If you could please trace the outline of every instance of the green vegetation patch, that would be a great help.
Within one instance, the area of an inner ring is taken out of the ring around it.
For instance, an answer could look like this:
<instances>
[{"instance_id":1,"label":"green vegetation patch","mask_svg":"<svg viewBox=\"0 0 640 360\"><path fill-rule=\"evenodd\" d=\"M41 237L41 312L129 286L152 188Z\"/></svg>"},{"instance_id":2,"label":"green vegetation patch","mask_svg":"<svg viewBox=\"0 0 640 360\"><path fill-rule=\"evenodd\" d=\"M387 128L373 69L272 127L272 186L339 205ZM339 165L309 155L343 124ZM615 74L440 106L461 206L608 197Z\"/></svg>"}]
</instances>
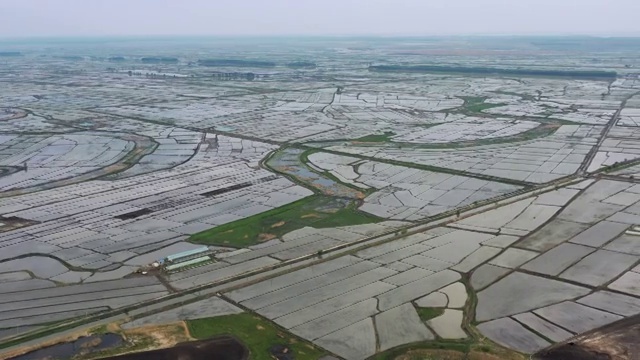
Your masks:
<instances>
[{"instance_id":1,"label":"green vegetation patch","mask_svg":"<svg viewBox=\"0 0 640 360\"><path fill-rule=\"evenodd\" d=\"M460 97L465 101L464 108L467 111L471 113L479 113L487 109L503 106L503 104L498 104L484 103L488 99L485 97Z\"/></svg>"},{"instance_id":2,"label":"green vegetation patch","mask_svg":"<svg viewBox=\"0 0 640 360\"><path fill-rule=\"evenodd\" d=\"M223 335L230 335L234 336L243 342L250 349L250 359L255 360L272 360L269 349L275 345L283 345L287 347L292 351L293 357L297 360L316 360L327 354L319 349L308 343L304 342L281 330L269 322L257 316L246 313L242 314L238 314L205 319L191 320L187 321L187 325L191 336L197 339L206 339L214 336Z\"/></svg>"},{"instance_id":3,"label":"green vegetation patch","mask_svg":"<svg viewBox=\"0 0 640 360\"><path fill-rule=\"evenodd\" d=\"M277 65L273 62L269 61L256 60L234 59L202 59L198 61L199 65L203 66L214 67L218 66L223 67L250 67L267 68L274 67Z\"/></svg>"},{"instance_id":4,"label":"green vegetation patch","mask_svg":"<svg viewBox=\"0 0 640 360\"><path fill-rule=\"evenodd\" d=\"M315 69L317 66L317 64L313 62L305 61L294 61L296 62L291 62L286 65L287 67L297 69Z\"/></svg>"},{"instance_id":5,"label":"green vegetation patch","mask_svg":"<svg viewBox=\"0 0 640 360\"><path fill-rule=\"evenodd\" d=\"M383 134L374 134L355 139L354 141L359 142L392 142L391 138L395 135L397 135L393 132L386 132Z\"/></svg>"},{"instance_id":6,"label":"green vegetation patch","mask_svg":"<svg viewBox=\"0 0 640 360\"><path fill-rule=\"evenodd\" d=\"M533 140L550 136L556 132L561 125L553 121L546 121L534 128L515 135L503 137L499 137L484 139L472 140L461 142L435 143L433 144L400 144L400 148L414 148L437 149L446 149L472 147L476 146L489 145L506 144ZM538 120L545 120L543 119L535 119Z\"/></svg>"},{"instance_id":7,"label":"green vegetation patch","mask_svg":"<svg viewBox=\"0 0 640 360\"><path fill-rule=\"evenodd\" d=\"M316 153L321 152L323 152L319 149L315 148L310 148L301 153L299 158L301 163L304 164L308 164L312 162L309 160L309 156Z\"/></svg>"},{"instance_id":8,"label":"green vegetation patch","mask_svg":"<svg viewBox=\"0 0 640 360\"><path fill-rule=\"evenodd\" d=\"M476 295L469 283L469 275L464 275L462 281L465 285L470 298L464 307L465 316L462 327L469 332L469 338L458 340L451 340L441 339L404 345L375 355L369 360L498 360L526 360L523 355L494 343L478 332L473 326L469 326L469 318L473 312L477 303ZM444 308L415 308L423 322L436 317L444 313Z\"/></svg>"},{"instance_id":9,"label":"green vegetation patch","mask_svg":"<svg viewBox=\"0 0 640 360\"><path fill-rule=\"evenodd\" d=\"M417 143L395 142L383 135L371 135L351 141L356 142L361 142L360 146L366 146L370 143L380 146L378 143L387 142L386 146L390 148L407 149L453 149L489 145L506 144L532 140L549 136L554 134L561 125L575 125L576 123L570 121L547 118L533 118L530 120L542 123L535 128L527 130L521 133L509 136L491 138L456 142L436 143ZM470 107L473 111L478 111L498 106L502 106L497 104L471 104ZM407 162L398 162L408 167L419 168L418 164ZM463 112L468 114L467 108L466 104ZM347 156L355 157L355 154L343 154ZM324 152L336 153L325 149ZM343 185L349 186L348 183Z\"/></svg>"},{"instance_id":10,"label":"green vegetation patch","mask_svg":"<svg viewBox=\"0 0 640 360\"><path fill-rule=\"evenodd\" d=\"M178 62L178 58L172 57L144 57L140 59L142 63L154 64L165 63L176 63Z\"/></svg>"},{"instance_id":11,"label":"green vegetation patch","mask_svg":"<svg viewBox=\"0 0 640 360\"><path fill-rule=\"evenodd\" d=\"M418 344L406 345L374 355L370 360L439 360L443 359L452 360L460 360L465 359L466 355L470 350L470 343L463 341L458 342L454 341L432 341ZM420 350L434 350L436 351L425 353ZM451 352L455 352L453 355Z\"/></svg>"},{"instance_id":12,"label":"green vegetation patch","mask_svg":"<svg viewBox=\"0 0 640 360\"><path fill-rule=\"evenodd\" d=\"M468 341L434 341L425 343L405 345L373 356L370 360L499 360L524 360L528 358L516 352L491 344L483 344L481 345L473 344Z\"/></svg>"},{"instance_id":13,"label":"green vegetation patch","mask_svg":"<svg viewBox=\"0 0 640 360\"><path fill-rule=\"evenodd\" d=\"M289 232L308 226L318 228L323 228L374 223L382 220L378 217L356 210L357 203L344 200L315 195L275 209L195 234L190 238L190 242L199 244L227 246L239 248L258 244L281 236Z\"/></svg>"},{"instance_id":14,"label":"green vegetation patch","mask_svg":"<svg viewBox=\"0 0 640 360\"><path fill-rule=\"evenodd\" d=\"M424 321L430 320L440 316L444 314L444 308L423 308L417 307L416 309L421 320Z\"/></svg>"},{"instance_id":15,"label":"green vegetation patch","mask_svg":"<svg viewBox=\"0 0 640 360\"><path fill-rule=\"evenodd\" d=\"M601 173L611 173L621 171L625 169L639 165L638 161L634 160L629 161L615 162L615 163L601 168L595 171ZM625 175L634 180L634 174L628 174L622 173L624 174L616 174L619 175Z\"/></svg>"}]
</instances>

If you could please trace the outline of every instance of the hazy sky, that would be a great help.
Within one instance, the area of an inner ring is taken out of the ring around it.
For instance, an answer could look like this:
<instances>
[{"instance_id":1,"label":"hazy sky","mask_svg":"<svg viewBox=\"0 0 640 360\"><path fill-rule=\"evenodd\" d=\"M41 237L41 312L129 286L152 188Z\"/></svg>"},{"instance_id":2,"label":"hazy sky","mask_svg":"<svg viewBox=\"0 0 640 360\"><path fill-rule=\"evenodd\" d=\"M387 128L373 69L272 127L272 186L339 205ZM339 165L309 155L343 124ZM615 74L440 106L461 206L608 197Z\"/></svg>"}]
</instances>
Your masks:
<instances>
[{"instance_id":1,"label":"hazy sky","mask_svg":"<svg viewBox=\"0 0 640 360\"><path fill-rule=\"evenodd\" d=\"M0 37L45 36L138 35L319 35L441 35L464 34L576 34L615 35L640 35L640 0L0 0Z\"/></svg>"}]
</instances>

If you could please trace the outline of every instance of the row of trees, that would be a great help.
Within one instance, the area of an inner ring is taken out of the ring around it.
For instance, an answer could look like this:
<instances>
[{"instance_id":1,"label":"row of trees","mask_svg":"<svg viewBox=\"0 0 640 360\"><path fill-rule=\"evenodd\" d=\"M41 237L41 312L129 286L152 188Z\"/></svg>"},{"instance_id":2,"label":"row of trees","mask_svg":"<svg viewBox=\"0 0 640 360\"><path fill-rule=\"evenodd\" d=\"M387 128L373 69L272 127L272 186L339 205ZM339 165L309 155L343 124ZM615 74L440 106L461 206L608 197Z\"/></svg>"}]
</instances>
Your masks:
<instances>
[{"instance_id":1,"label":"row of trees","mask_svg":"<svg viewBox=\"0 0 640 360\"><path fill-rule=\"evenodd\" d=\"M563 70L549 70L498 68L470 67L441 66L423 65L378 65L376 66L369 66L369 70L379 72L403 72L426 73L444 73L461 74L486 75L532 76L563 77L592 79L596 78L601 79L613 79L617 78L617 73L610 71L601 71Z\"/></svg>"},{"instance_id":2,"label":"row of trees","mask_svg":"<svg viewBox=\"0 0 640 360\"><path fill-rule=\"evenodd\" d=\"M257 77L257 75L251 72L244 73L240 72L228 72L226 73L214 73L212 76L218 80L225 81L254 81Z\"/></svg>"},{"instance_id":3,"label":"row of trees","mask_svg":"<svg viewBox=\"0 0 640 360\"><path fill-rule=\"evenodd\" d=\"M210 75L215 79L222 81L252 81L256 80L259 76L254 73L250 72L224 72L226 73L221 72ZM128 70L127 75L130 76L144 76L148 78L177 78L177 76L151 72L144 72ZM110 72L118 72L117 68L106 68ZM189 77L196 77L193 74ZM267 77L267 75L263 75L262 77Z\"/></svg>"}]
</instances>

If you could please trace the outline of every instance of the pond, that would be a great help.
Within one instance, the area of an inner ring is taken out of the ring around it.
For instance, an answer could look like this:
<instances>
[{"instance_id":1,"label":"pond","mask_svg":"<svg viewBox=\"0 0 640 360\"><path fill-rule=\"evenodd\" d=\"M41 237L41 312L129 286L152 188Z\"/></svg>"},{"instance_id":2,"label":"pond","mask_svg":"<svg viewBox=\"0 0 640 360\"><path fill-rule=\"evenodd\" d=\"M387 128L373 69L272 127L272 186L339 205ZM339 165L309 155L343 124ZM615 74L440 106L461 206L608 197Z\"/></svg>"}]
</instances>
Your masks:
<instances>
[{"instance_id":1,"label":"pond","mask_svg":"<svg viewBox=\"0 0 640 360\"><path fill-rule=\"evenodd\" d=\"M354 189L339 183L330 178L321 175L311 170L307 165L303 164L300 157L305 150L293 148L287 148L278 152L268 160L267 165L272 168L278 171L292 176L304 183L315 188L324 194L330 196L340 197L354 199L361 199L365 196L363 193Z\"/></svg>"},{"instance_id":2,"label":"pond","mask_svg":"<svg viewBox=\"0 0 640 360\"><path fill-rule=\"evenodd\" d=\"M230 336L220 336L213 339L182 343L170 348L123 355L102 359L105 360L247 360L249 357L249 351L245 345L238 340Z\"/></svg>"},{"instance_id":3,"label":"pond","mask_svg":"<svg viewBox=\"0 0 640 360\"><path fill-rule=\"evenodd\" d=\"M94 335L80 338L72 342L62 343L47 347L12 358L9 360L66 360L78 355L88 354L112 348L118 347L124 344L123 338L119 335L115 334L103 334L101 335Z\"/></svg>"}]
</instances>

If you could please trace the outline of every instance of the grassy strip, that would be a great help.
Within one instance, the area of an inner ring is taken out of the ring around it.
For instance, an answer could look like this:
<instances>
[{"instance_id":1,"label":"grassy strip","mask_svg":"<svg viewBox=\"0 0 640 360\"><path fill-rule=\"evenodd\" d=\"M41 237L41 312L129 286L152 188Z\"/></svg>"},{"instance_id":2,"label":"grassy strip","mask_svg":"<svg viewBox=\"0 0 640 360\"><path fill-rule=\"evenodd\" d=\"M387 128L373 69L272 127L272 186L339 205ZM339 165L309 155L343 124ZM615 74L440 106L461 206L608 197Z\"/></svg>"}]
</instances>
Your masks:
<instances>
[{"instance_id":1,"label":"grassy strip","mask_svg":"<svg viewBox=\"0 0 640 360\"><path fill-rule=\"evenodd\" d=\"M322 151L333 154L353 157L361 159L367 160L399 166L429 171L475 178L491 181L519 186L532 186L531 183L515 180L487 175L472 173L449 168L438 167L434 166L416 163L373 157L359 154L342 152L329 149L323 149Z\"/></svg>"},{"instance_id":2,"label":"grassy strip","mask_svg":"<svg viewBox=\"0 0 640 360\"><path fill-rule=\"evenodd\" d=\"M488 145L492 145L507 144L528 141L546 137L554 134L561 124L554 120L546 121L549 119L536 119L534 120L543 123L537 127L512 136L500 137L485 139L472 140L460 142L434 143L425 144L420 143L393 142L388 145L390 148L394 147L400 149L457 149Z\"/></svg>"},{"instance_id":3,"label":"grassy strip","mask_svg":"<svg viewBox=\"0 0 640 360\"><path fill-rule=\"evenodd\" d=\"M309 156L315 153L321 152L321 149L311 148L306 150L300 155L300 160L302 164L304 164L313 163L309 160Z\"/></svg>"},{"instance_id":4,"label":"grassy strip","mask_svg":"<svg viewBox=\"0 0 640 360\"><path fill-rule=\"evenodd\" d=\"M18 337L17 339L6 342L0 343L0 349L5 349L14 346L19 345L26 342L38 339L58 333L75 328L80 325L74 324L60 325L55 323L52 325L50 325L38 331L31 334L27 334L26 336ZM82 320L80 324L82 324Z\"/></svg>"},{"instance_id":5,"label":"grassy strip","mask_svg":"<svg viewBox=\"0 0 640 360\"><path fill-rule=\"evenodd\" d=\"M563 120L546 118L532 118L531 120L542 123L537 127L515 135L485 139L472 140L456 142L436 143L422 143L396 142L391 140L385 141L385 146L390 148L405 149L424 149L428 150L443 149L460 149L488 145L495 145L517 143L547 137L554 134L561 125L575 125L575 123ZM343 141L350 141L354 145L365 147L368 146L381 146L382 142L362 141L361 139ZM355 154L351 154L345 153L345 156L355 156ZM324 151L329 152L326 148Z\"/></svg>"},{"instance_id":6,"label":"grassy strip","mask_svg":"<svg viewBox=\"0 0 640 360\"><path fill-rule=\"evenodd\" d=\"M438 356L438 351L446 350L460 353L461 357L458 359L464 359L466 354L470 351L471 347L469 342L443 341L436 341L402 346L385 352L380 353L370 358L370 360L393 360L400 358L410 360L424 360L451 359L448 357L442 357ZM436 350L427 357L425 353L421 356L405 356L415 352L417 353L421 350Z\"/></svg>"},{"instance_id":7,"label":"grassy strip","mask_svg":"<svg viewBox=\"0 0 640 360\"><path fill-rule=\"evenodd\" d=\"M397 143L402 148L437 149L455 149L480 146L491 145L507 144L528 141L546 137L554 134L560 125L556 124L543 124L534 128L512 136L504 137L499 137L460 142L437 143L427 144Z\"/></svg>"},{"instance_id":8,"label":"grassy strip","mask_svg":"<svg viewBox=\"0 0 640 360\"><path fill-rule=\"evenodd\" d=\"M354 202L347 206L333 199L318 195L314 195L284 206L243 219L219 226L193 235L188 241L199 244L229 246L239 248L254 245L283 235L289 232L309 226L317 228L322 228L373 223L382 220L374 216L357 210Z\"/></svg>"},{"instance_id":9,"label":"grassy strip","mask_svg":"<svg viewBox=\"0 0 640 360\"><path fill-rule=\"evenodd\" d=\"M444 360L515 360L525 360L525 357L515 352L504 349L489 343L484 344L475 344L469 341L437 341L433 342L405 345L373 356L368 360Z\"/></svg>"},{"instance_id":10,"label":"grassy strip","mask_svg":"<svg viewBox=\"0 0 640 360\"><path fill-rule=\"evenodd\" d=\"M603 173L608 174L620 171L629 168L640 165L639 159L634 159L624 162L617 162L611 165L605 166L593 172L595 173ZM633 179L635 177L631 174L615 174L613 175L628 176Z\"/></svg>"},{"instance_id":11,"label":"grassy strip","mask_svg":"<svg viewBox=\"0 0 640 360\"><path fill-rule=\"evenodd\" d=\"M229 334L234 336L243 342L250 349L250 359L255 360L273 360L269 349L275 345L285 345L292 353L293 357L297 360L315 360L320 358L326 354L321 350L308 343L304 342L277 328L272 324L257 316L247 313L231 315L206 319L190 320L186 322L191 336L197 339L206 339L215 336Z\"/></svg>"}]
</instances>

